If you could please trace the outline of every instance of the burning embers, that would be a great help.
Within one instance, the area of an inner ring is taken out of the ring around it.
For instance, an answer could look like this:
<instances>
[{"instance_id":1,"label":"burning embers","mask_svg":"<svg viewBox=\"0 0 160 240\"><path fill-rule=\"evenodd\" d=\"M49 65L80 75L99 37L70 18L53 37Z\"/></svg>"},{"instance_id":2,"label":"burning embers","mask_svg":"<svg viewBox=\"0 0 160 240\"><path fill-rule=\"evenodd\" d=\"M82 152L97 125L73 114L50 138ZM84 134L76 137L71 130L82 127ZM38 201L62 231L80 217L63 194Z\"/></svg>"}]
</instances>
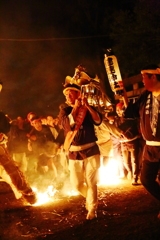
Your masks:
<instances>
[{"instance_id":1,"label":"burning embers","mask_svg":"<svg viewBox=\"0 0 160 240\"><path fill-rule=\"evenodd\" d=\"M38 189L34 187L32 187L33 191L36 192L37 197L37 201L34 205L34 206L38 206L44 204L48 202L50 202L54 201L54 198L55 194L59 191L55 189L53 185L50 185L45 192L41 193L43 192L38 192Z\"/></svg>"},{"instance_id":2,"label":"burning embers","mask_svg":"<svg viewBox=\"0 0 160 240\"><path fill-rule=\"evenodd\" d=\"M37 197L37 202L32 206L38 206L56 201L59 201L63 199L61 198L75 196L79 195L79 193L71 188L71 186L64 186L63 189L58 190L56 187L56 185L50 185L45 189L47 190L38 190L38 188L36 187L32 187L33 191L35 192ZM112 159L108 162L107 166L103 166L101 163L101 166L99 170L99 181L98 186L103 185L112 185L119 184L121 180L117 174L117 170L118 166L117 165L117 161L113 159Z\"/></svg>"},{"instance_id":3,"label":"burning embers","mask_svg":"<svg viewBox=\"0 0 160 240\"><path fill-rule=\"evenodd\" d=\"M101 163L101 166L99 170L99 185L112 185L120 183L121 179L119 177L117 173L118 171L118 167L117 160L113 159L111 159L106 166L103 166Z\"/></svg>"},{"instance_id":4,"label":"burning embers","mask_svg":"<svg viewBox=\"0 0 160 240\"><path fill-rule=\"evenodd\" d=\"M58 201L62 199L62 195L63 197L65 196L67 197L79 195L79 193L71 189L66 189L68 188L61 190L63 191L58 190L52 185L51 185L47 187L46 191L41 191L36 188L37 187L32 187L33 191L35 192L37 197L37 202L32 206L38 206L51 202L49 203L56 201Z\"/></svg>"}]
</instances>

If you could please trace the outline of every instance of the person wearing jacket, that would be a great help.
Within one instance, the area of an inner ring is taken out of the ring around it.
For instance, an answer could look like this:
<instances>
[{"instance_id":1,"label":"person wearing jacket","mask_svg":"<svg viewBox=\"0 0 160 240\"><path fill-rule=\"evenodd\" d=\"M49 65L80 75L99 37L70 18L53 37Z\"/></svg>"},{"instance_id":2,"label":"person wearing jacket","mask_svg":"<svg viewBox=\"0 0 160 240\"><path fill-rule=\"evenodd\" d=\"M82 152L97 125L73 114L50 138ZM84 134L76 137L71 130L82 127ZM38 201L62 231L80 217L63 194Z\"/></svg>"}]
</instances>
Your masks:
<instances>
[{"instance_id":1,"label":"person wearing jacket","mask_svg":"<svg viewBox=\"0 0 160 240\"><path fill-rule=\"evenodd\" d=\"M97 208L98 204L97 189L98 173L98 169L100 166L100 152L97 144L96 143L97 139L94 128L94 125L100 125L102 120L102 116L96 109L89 105L86 98L81 98L80 87L75 84L69 84L64 88L63 92L66 98L67 102L69 106L63 109L61 114L61 123L64 130L65 135L64 148L68 153L69 163L70 177L71 183L80 194L86 198L86 208L88 212L86 219L90 220L97 217Z\"/></svg>"},{"instance_id":2,"label":"person wearing jacket","mask_svg":"<svg viewBox=\"0 0 160 240\"><path fill-rule=\"evenodd\" d=\"M139 117L140 121L141 132L143 137L145 141L145 144L142 159L141 182L148 192L153 196L160 202L160 186L157 180L157 176L159 171L160 165L160 68L156 65L151 65L141 70L142 78L145 87L145 91L139 96L138 100L134 103L129 104L126 110L125 109L124 117L128 117L132 118ZM160 214L158 216L160 219Z\"/></svg>"}]
</instances>

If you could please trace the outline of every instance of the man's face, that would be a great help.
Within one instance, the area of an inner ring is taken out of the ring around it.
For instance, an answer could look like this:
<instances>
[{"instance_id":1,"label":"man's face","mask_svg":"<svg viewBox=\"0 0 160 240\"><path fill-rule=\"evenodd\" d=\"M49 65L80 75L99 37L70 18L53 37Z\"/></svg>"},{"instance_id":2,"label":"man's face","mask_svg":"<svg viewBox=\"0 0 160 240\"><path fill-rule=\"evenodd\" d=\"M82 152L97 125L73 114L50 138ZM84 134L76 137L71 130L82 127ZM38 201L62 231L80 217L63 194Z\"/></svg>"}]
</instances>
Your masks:
<instances>
[{"instance_id":1,"label":"man's face","mask_svg":"<svg viewBox=\"0 0 160 240\"><path fill-rule=\"evenodd\" d=\"M55 122L55 121L52 116L47 116L47 124L51 126L53 126Z\"/></svg>"},{"instance_id":2,"label":"man's face","mask_svg":"<svg viewBox=\"0 0 160 240\"><path fill-rule=\"evenodd\" d=\"M148 91L154 91L156 86L157 78L156 80L155 74L153 74L150 76L147 75L149 74L143 73L142 76L142 81L145 87Z\"/></svg>"},{"instance_id":3,"label":"man's face","mask_svg":"<svg viewBox=\"0 0 160 240\"><path fill-rule=\"evenodd\" d=\"M123 107L119 106L116 107L116 112L119 117L122 117L123 115Z\"/></svg>"},{"instance_id":4,"label":"man's face","mask_svg":"<svg viewBox=\"0 0 160 240\"><path fill-rule=\"evenodd\" d=\"M66 99L68 104L70 105L74 105L75 104L75 100L78 98L79 94L79 92L69 89L67 91L66 89L65 96Z\"/></svg>"},{"instance_id":5,"label":"man's face","mask_svg":"<svg viewBox=\"0 0 160 240\"><path fill-rule=\"evenodd\" d=\"M42 129L42 124L41 120L34 120L32 121L32 125L37 131L41 131Z\"/></svg>"}]
</instances>

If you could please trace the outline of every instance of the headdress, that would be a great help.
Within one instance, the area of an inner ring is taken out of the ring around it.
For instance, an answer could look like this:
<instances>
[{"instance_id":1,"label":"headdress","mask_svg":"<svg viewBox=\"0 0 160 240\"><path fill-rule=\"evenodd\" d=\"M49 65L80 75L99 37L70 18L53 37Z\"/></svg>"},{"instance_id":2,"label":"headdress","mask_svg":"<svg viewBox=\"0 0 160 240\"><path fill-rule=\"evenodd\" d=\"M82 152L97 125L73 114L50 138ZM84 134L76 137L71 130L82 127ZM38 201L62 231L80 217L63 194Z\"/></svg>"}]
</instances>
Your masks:
<instances>
[{"instance_id":1,"label":"headdress","mask_svg":"<svg viewBox=\"0 0 160 240\"><path fill-rule=\"evenodd\" d=\"M66 85L63 91L63 93L64 95L66 91L69 90L73 90L79 92L80 92L80 86L79 86L75 84L69 84L67 85Z\"/></svg>"},{"instance_id":2,"label":"headdress","mask_svg":"<svg viewBox=\"0 0 160 240\"><path fill-rule=\"evenodd\" d=\"M74 73L73 77L68 76L65 78L65 82L63 85L64 89L63 90L63 95L69 89L71 89L77 91L81 93L81 96L83 96L88 99L87 100L89 104L89 105L96 106L105 106L105 105L107 101L110 102L107 96L104 92L101 87L100 80L96 74L95 78L90 77L86 72L86 70L82 65L78 65L75 69L75 73Z\"/></svg>"},{"instance_id":3,"label":"headdress","mask_svg":"<svg viewBox=\"0 0 160 240\"><path fill-rule=\"evenodd\" d=\"M81 65L79 65L75 68L75 72L73 77L67 76L66 75L65 82L64 87L65 87L69 84L74 84L80 86L88 84L91 82L96 82L100 83L100 81L97 76L95 78L91 78L85 71L87 70Z\"/></svg>"},{"instance_id":4,"label":"headdress","mask_svg":"<svg viewBox=\"0 0 160 240\"><path fill-rule=\"evenodd\" d=\"M147 73L152 74L160 74L160 68L156 68L158 69L153 69L141 70L141 74Z\"/></svg>"}]
</instances>

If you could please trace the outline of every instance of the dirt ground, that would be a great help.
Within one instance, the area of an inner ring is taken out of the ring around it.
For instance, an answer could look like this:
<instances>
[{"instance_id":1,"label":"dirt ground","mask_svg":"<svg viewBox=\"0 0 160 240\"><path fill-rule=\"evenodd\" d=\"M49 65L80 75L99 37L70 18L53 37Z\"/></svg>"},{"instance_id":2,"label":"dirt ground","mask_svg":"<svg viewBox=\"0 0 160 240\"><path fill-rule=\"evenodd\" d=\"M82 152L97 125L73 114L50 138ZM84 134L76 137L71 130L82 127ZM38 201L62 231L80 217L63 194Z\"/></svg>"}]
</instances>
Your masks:
<instances>
[{"instance_id":1,"label":"dirt ground","mask_svg":"<svg viewBox=\"0 0 160 240\"><path fill-rule=\"evenodd\" d=\"M16 200L9 186L5 182L0 182L0 240L26 240L31 239L40 240L42 239L51 240L55 239L60 240L70 239L68 240L100 240L104 239L113 240L160 240L160 220L157 219L157 215L159 210L159 203L144 189L142 185L134 186L127 180L122 180L119 184L115 185L101 186L98 187L99 202L98 213L98 217L93 220L86 220L85 200L80 195L71 197L61 196L55 197L54 201L40 206L23 206L21 200Z\"/></svg>"}]
</instances>

